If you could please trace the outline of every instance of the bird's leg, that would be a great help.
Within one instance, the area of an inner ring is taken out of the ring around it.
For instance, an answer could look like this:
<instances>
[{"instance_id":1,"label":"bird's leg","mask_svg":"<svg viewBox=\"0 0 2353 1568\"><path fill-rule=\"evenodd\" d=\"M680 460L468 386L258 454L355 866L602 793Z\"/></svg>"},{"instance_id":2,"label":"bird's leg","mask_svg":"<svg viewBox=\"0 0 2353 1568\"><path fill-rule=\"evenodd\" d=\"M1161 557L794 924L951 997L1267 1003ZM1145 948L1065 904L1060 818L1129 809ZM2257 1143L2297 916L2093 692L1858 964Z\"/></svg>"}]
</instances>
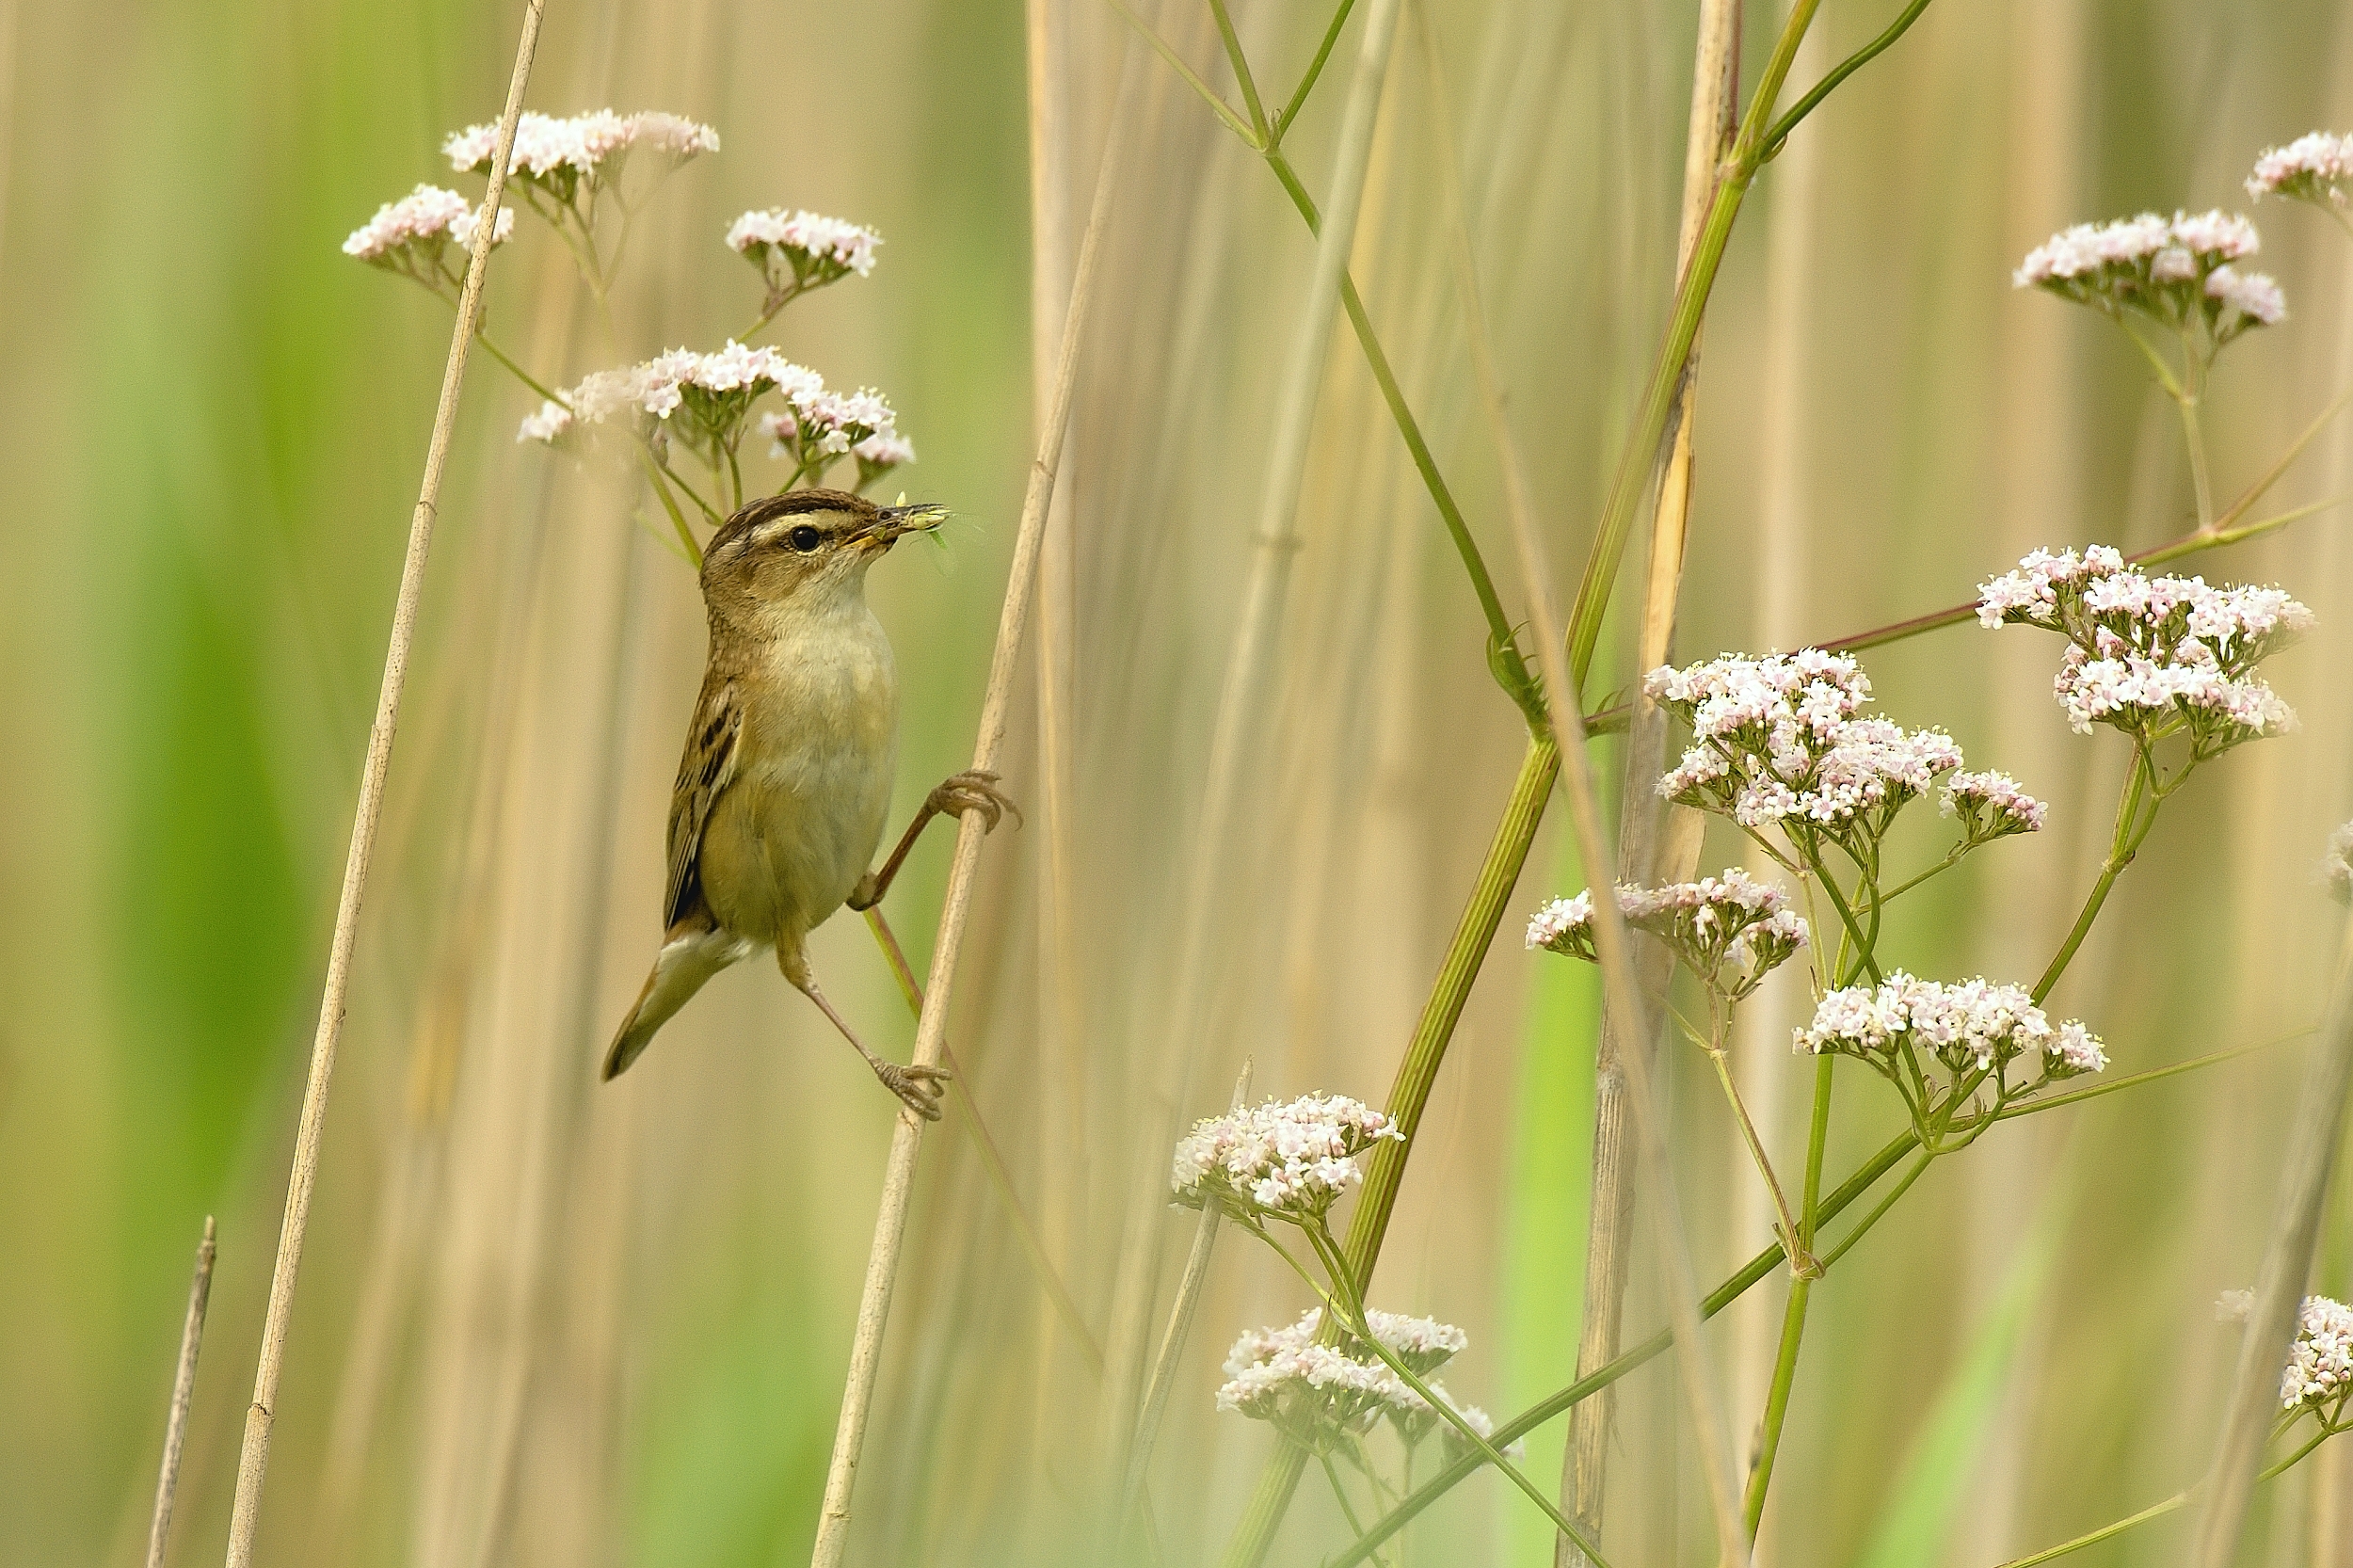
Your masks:
<instances>
[{"instance_id":1,"label":"bird's leg","mask_svg":"<svg viewBox=\"0 0 2353 1568\"><path fill-rule=\"evenodd\" d=\"M879 1080L911 1110L926 1120L937 1121L941 1115L938 1083L951 1078L948 1068L915 1064L902 1065L883 1058L868 1048L819 988L811 973L795 974L780 955L780 965L790 982L814 1003L868 1063Z\"/></svg>"},{"instance_id":2,"label":"bird's leg","mask_svg":"<svg viewBox=\"0 0 2353 1568\"><path fill-rule=\"evenodd\" d=\"M867 872L846 900L847 907L860 912L879 904L929 821L940 813L961 817L968 811L980 811L989 830L995 829L1003 814L1010 812L1018 825L1021 813L997 786L1000 776L984 770L968 770L950 776L935 787L879 871Z\"/></svg>"}]
</instances>

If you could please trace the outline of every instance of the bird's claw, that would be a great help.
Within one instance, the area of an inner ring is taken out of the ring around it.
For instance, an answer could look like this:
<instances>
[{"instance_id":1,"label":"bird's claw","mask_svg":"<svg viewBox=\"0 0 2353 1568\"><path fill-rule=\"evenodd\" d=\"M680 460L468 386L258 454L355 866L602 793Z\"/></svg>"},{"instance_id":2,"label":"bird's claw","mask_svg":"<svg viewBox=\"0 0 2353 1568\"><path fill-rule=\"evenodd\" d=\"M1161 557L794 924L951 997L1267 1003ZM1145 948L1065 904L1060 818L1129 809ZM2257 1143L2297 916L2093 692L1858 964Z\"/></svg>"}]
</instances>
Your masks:
<instances>
[{"instance_id":1,"label":"bird's claw","mask_svg":"<svg viewBox=\"0 0 2353 1568\"><path fill-rule=\"evenodd\" d=\"M944 780L931 792L927 803L935 811L961 818L968 810L981 813L988 829L993 831L1004 814L1010 813L1017 826L1022 821L1021 813L1008 795L998 787L1000 776L989 770L967 770Z\"/></svg>"},{"instance_id":2,"label":"bird's claw","mask_svg":"<svg viewBox=\"0 0 2353 1568\"><path fill-rule=\"evenodd\" d=\"M952 1078L952 1073L944 1067L884 1063L877 1064L876 1072L881 1080L905 1106L926 1121L938 1121L942 1115L939 1085Z\"/></svg>"}]
</instances>

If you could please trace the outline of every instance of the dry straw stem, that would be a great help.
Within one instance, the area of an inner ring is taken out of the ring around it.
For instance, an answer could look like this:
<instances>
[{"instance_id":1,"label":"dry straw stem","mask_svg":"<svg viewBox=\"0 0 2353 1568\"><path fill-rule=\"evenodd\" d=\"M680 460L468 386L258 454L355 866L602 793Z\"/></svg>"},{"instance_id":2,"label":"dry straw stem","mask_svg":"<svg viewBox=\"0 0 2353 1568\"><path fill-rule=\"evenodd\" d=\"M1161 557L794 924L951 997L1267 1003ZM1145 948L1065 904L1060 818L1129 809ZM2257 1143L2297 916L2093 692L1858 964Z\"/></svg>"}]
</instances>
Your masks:
<instances>
[{"instance_id":1,"label":"dry straw stem","mask_svg":"<svg viewBox=\"0 0 2353 1568\"><path fill-rule=\"evenodd\" d=\"M1142 1493L1157 1434L1173 1385L1175 1373L1197 1307L1219 1225L1220 1209L1213 1204L1205 1204L1147 1384L1130 1445L1112 1529L1123 1532ZM1247 1098L1255 1064L1246 1059L1238 1076L1228 1108L1239 1112Z\"/></svg>"},{"instance_id":2,"label":"dry straw stem","mask_svg":"<svg viewBox=\"0 0 2353 1568\"><path fill-rule=\"evenodd\" d=\"M247 1568L252 1560L278 1388L323 1131L328 1091L345 1008L358 915L367 883L446 458L453 433L470 348L475 332L495 223L478 223L461 293L395 602L376 711L367 743L353 831L340 895L257 1365L254 1397L247 1416L226 1557L227 1568ZM522 27L482 210L495 214L504 193L506 167L538 37L546 0L526 0Z\"/></svg>"},{"instance_id":3,"label":"dry straw stem","mask_svg":"<svg viewBox=\"0 0 2353 1568\"><path fill-rule=\"evenodd\" d=\"M2327 1189L2340 1142L2348 1090L2353 1088L2353 918L2348 918L2340 946L2331 999L2315 1054L2308 1067L2297 1118L2282 1173L2279 1205L2256 1288L2254 1305L2241 1346L2231 1397L2208 1480L2212 1495L2200 1521L2194 1562L2201 1568L2229 1568L2236 1552L2250 1495L2276 1412L2281 1376L2295 1332L2298 1307L2311 1269Z\"/></svg>"},{"instance_id":4,"label":"dry straw stem","mask_svg":"<svg viewBox=\"0 0 2353 1568\"><path fill-rule=\"evenodd\" d=\"M1189 1048L1206 1016L1207 977L1219 910L1218 877L1247 767L1258 752L1253 741L1279 636L1298 542L1297 515L1315 417L1353 248L1401 0L1371 0L1338 130L1329 191L1322 205L1307 294L1275 401L1274 424L1251 562L1214 721L1195 842L1200 845L1180 926L1173 1019L1175 1080L1165 1097L1179 1112L1190 1096L1189 1074L1201 1052ZM1114 1292L1114 1318L1131 1320L1149 1289L1152 1248L1128 1247ZM1128 1224L1131 1236L1155 1221L1148 1192L1140 1189ZM1127 1414L1114 1406L1110 1415L1126 1436ZM1236 51L1237 75L1249 80Z\"/></svg>"},{"instance_id":5,"label":"dry straw stem","mask_svg":"<svg viewBox=\"0 0 2353 1568\"><path fill-rule=\"evenodd\" d=\"M165 1559L216 1255L216 1219L208 1215L197 1248L169 1410L145 1563L147 1568L162 1568Z\"/></svg>"},{"instance_id":6,"label":"dry straw stem","mask_svg":"<svg viewBox=\"0 0 2353 1568\"><path fill-rule=\"evenodd\" d=\"M976 740L972 767L992 771L1001 748L1043 535L1066 434L1080 343L1099 250L1127 137L1127 117L1115 111L1077 264L1061 337L1053 396L1029 480ZM835 1568L846 1552L851 1502L911 1199L914 1169L924 1124L909 1110L896 1118L811 1562L813 1568ZM936 1066L944 1052L946 1018L986 826L977 812L960 817L954 852L913 1054L916 1064Z\"/></svg>"},{"instance_id":7,"label":"dry straw stem","mask_svg":"<svg viewBox=\"0 0 2353 1568\"><path fill-rule=\"evenodd\" d=\"M1437 45L1425 7L1421 30L1437 100L1440 158L1476 380L1497 446L1506 506L1526 582L1553 738L1560 755L1579 852L1596 888L1615 885L1585 753L1586 743L1533 502L1508 419L1507 403L1484 319ZM1646 1053L1625 1052L1623 1107L1632 1109L1641 1135L1639 1142L1673 1329L1686 1352L1677 1358L1688 1413L1698 1437L1723 1564L1746 1564L1748 1552L1728 1430L1700 1335L1699 1292L1649 1081ZM1612 900L1597 900L1596 928L1611 1020L1623 1040L1644 1041L1643 1000L1626 927ZM1721 26L1721 36L1702 35L1703 78L1695 86L1694 136L1722 120L1737 8L1710 0L1710 9L1734 13L1704 18L1703 27ZM1662 639L1673 619L1673 576L1662 598L1655 593L1651 606L1666 606L1657 630ZM1723 96L1703 116L1699 104L1709 78L1720 84ZM1688 406L1676 455L1685 480L1689 478ZM1661 509L1659 531L1681 533L1681 498L1673 516ZM1556 1551L1575 1562L1586 1554L1563 1534ZM1687 241L1691 212L1705 201L1705 188L1687 203ZM1578 1510L1588 1529L1599 1523L1597 1507ZM1654 549L1654 566L1663 554L1680 560L1680 549ZM1712 174L1712 156L1699 170L1704 181ZM1653 631L1653 615L1646 609L1645 637ZM1595 1494L1563 1501L1597 1502ZM1578 1414L1605 1404L1588 1400Z\"/></svg>"},{"instance_id":8,"label":"dry straw stem","mask_svg":"<svg viewBox=\"0 0 2353 1568\"><path fill-rule=\"evenodd\" d=\"M1596 1058L1591 1197L1583 1309L1577 1365L1589 1371L1615 1358L1621 1347L1625 1292L1630 1277L1636 1184L1626 1136L1628 1057L1654 1049L1649 1037L1626 1036L1612 1012L1604 1021ZM1696 40L1675 282L1684 286L1734 130L1741 9L1739 0L1703 0ZM1652 536L1638 645L1638 671L1665 664L1670 657L1691 495L1698 348L1696 337L1685 361L1670 428L1670 446L1654 488ZM1666 804L1649 785L1663 769L1666 714L1637 691L1626 750L1616 861L1637 882L1671 881L1693 869L1660 864ZM1615 1395L1606 1394L1575 1411L1563 1463L1561 1502L1593 1534L1602 1528ZM1673 963L1662 944L1643 943L1636 956L1636 981L1651 992L1664 989ZM1556 1563L1572 1568L1582 1557L1563 1537L1556 1543ZM1546 650L1547 688L1576 693L1567 685ZM1523 565L1541 592L1547 584L1523 542ZM1594 887L1611 886L1595 872Z\"/></svg>"}]
</instances>

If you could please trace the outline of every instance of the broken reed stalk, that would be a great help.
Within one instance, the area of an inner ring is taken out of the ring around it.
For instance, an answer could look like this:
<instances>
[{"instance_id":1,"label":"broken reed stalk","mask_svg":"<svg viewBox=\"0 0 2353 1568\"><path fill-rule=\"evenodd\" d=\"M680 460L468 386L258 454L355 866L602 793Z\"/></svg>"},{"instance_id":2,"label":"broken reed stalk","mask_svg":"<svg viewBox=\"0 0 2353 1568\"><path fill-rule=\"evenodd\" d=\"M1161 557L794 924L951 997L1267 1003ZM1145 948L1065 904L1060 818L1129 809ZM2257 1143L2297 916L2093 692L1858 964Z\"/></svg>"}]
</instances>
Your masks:
<instances>
[{"instance_id":1,"label":"broken reed stalk","mask_svg":"<svg viewBox=\"0 0 2353 1568\"><path fill-rule=\"evenodd\" d=\"M357 920L370 870L445 463L453 435L468 356L478 323L483 287L496 222L477 223L408 536L375 715L364 758L355 819L338 904L256 1369L255 1390L246 1421L226 1556L227 1568L250 1568L286 1337L320 1151L329 1086L345 1010ZM482 211L496 214L547 0L525 0L522 26Z\"/></svg>"},{"instance_id":2,"label":"broken reed stalk","mask_svg":"<svg viewBox=\"0 0 2353 1568\"><path fill-rule=\"evenodd\" d=\"M1560 753L1579 851L1595 887L1615 886L1593 788L1584 733L1532 497L1508 418L1507 400L1485 322L1437 40L1425 4L1419 12L1438 124L1439 161L1475 379L1497 448L1506 509L1522 567L1555 745ZM1649 1082L1647 1055L1627 1052L1622 1107L1631 1106L1641 1132L1640 1145L1673 1325L1685 1352L1677 1357L1688 1416L1698 1437L1723 1564L1746 1564L1748 1553L1728 1426L1699 1333L1699 1291ZM1667 472L1673 506L1662 497L1643 638L1671 628L1690 458L1688 378L1681 427ZM1610 1018L1624 1041L1644 1041L1643 997L1625 924L1613 904L1596 919ZM1704 120L1701 85L1695 85L1694 133L1721 120L1730 100L1729 72L1736 28L1714 17L1723 31L1711 39L1704 14L1701 59L1724 90ZM1704 184L1695 200L1687 189L1686 240L1710 191ZM1582 1562L1587 1554L1564 1534L1556 1537L1556 1557ZM1581 1493L1563 1503L1589 1502L1593 1526L1599 1526L1598 1495ZM1737 1L1708 0L1708 10L1737 12ZM1712 181L1713 158L1708 156L1701 174ZM1661 591L1661 557L1672 557ZM1605 1402L1587 1400L1578 1414Z\"/></svg>"},{"instance_id":3,"label":"broken reed stalk","mask_svg":"<svg viewBox=\"0 0 2353 1568\"><path fill-rule=\"evenodd\" d=\"M2235 1556L2251 1492L2277 1411L2281 1375L2295 1334L2300 1302L2310 1274L2327 1189L2340 1145L2348 1090L2353 1090L2353 917L2347 918L2340 945L2328 1015L2306 1076L2297 1121L2281 1179L2281 1195L2208 1482L2212 1494L2200 1521L2193 1561L2200 1568L2229 1568Z\"/></svg>"},{"instance_id":4,"label":"broken reed stalk","mask_svg":"<svg viewBox=\"0 0 2353 1568\"><path fill-rule=\"evenodd\" d=\"M1078 360L1099 250L1128 136L1127 116L1115 112L1074 274L1060 343L1052 402L1031 471L976 739L972 767L991 771L1000 752L1045 526L1067 430ZM812 1568L838 1568L846 1550L854 1488L906 1223L923 1122L909 1110L901 1109L894 1128L811 1560ZM946 1018L986 826L977 812L960 816L954 852L914 1049L915 1064L936 1066L944 1052Z\"/></svg>"},{"instance_id":5,"label":"broken reed stalk","mask_svg":"<svg viewBox=\"0 0 2353 1568\"><path fill-rule=\"evenodd\" d=\"M213 1216L207 1215L197 1249L171 1398L146 1558L146 1568L162 1568L165 1560L216 1255L216 1224Z\"/></svg>"},{"instance_id":6,"label":"broken reed stalk","mask_svg":"<svg viewBox=\"0 0 2353 1568\"><path fill-rule=\"evenodd\" d=\"M1627 1134L1629 1054L1654 1050L1652 1038L1626 1036L1613 1009L1603 1018L1595 1065L1594 1114L1584 1303L1576 1366L1586 1372L1614 1360L1621 1347L1624 1302L1631 1267L1636 1185ZM1683 287L1735 129L1741 0L1702 0L1696 43L1675 273L1675 287ZM1696 335L1686 360L1670 425L1669 448L1653 488L1653 526L1636 664L1638 673L1669 661L1690 502L1699 349ZM1665 803L1650 786L1664 768L1666 714L1636 687L1628 733L1615 864L1634 882L1671 881L1693 869L1660 865ZM1591 1536L1601 1533L1616 1393L1612 1389L1575 1410L1564 1457L1560 1501ZM1660 943L1644 942L1634 955L1635 978L1648 992L1662 992L1672 974L1672 958ZM1563 1535L1555 1541L1557 1568L1575 1568L1585 1559ZM1588 859L1589 881L1598 888L1611 885ZM1548 581L1530 577L1531 585L1548 592ZM1523 568L1536 569L1523 544Z\"/></svg>"}]
</instances>

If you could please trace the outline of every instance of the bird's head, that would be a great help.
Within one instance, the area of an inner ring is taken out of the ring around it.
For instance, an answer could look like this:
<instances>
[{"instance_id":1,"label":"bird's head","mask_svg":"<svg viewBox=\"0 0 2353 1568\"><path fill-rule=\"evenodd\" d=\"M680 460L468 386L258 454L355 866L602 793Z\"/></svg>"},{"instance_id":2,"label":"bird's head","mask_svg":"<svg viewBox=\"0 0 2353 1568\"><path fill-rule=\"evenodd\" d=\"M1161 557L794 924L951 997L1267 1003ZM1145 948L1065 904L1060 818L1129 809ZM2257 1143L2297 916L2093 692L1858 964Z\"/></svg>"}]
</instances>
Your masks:
<instances>
[{"instance_id":1,"label":"bird's head","mask_svg":"<svg viewBox=\"0 0 2353 1568\"><path fill-rule=\"evenodd\" d=\"M866 569L904 535L935 529L950 516L946 508L927 504L883 507L852 493L826 489L801 489L751 502L728 520L712 537L705 552L700 582L713 613L752 613L861 596Z\"/></svg>"}]
</instances>

